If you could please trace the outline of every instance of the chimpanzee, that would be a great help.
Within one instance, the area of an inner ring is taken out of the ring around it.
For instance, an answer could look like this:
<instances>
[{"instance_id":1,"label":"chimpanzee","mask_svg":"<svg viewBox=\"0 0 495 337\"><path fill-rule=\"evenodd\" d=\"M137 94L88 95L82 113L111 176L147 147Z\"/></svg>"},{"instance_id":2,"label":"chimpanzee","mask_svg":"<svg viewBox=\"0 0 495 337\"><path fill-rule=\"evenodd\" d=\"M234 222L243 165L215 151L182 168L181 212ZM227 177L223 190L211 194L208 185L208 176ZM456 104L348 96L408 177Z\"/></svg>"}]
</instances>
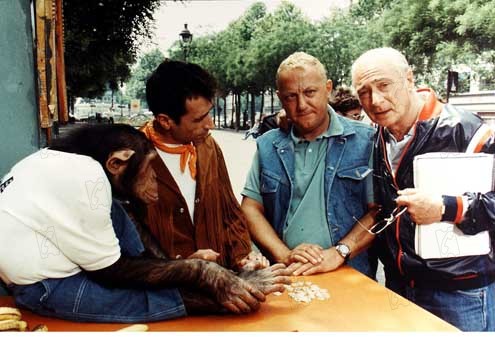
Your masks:
<instances>
[{"instance_id":1,"label":"chimpanzee","mask_svg":"<svg viewBox=\"0 0 495 337\"><path fill-rule=\"evenodd\" d=\"M284 265L275 265L265 269L237 274L212 262L196 259L167 260L149 233L138 222L146 205L158 200L156 177L150 163L157 154L152 145L141 132L130 126L114 124L110 125L94 125L76 129L54 141L49 148L41 150L19 161L2 180L0 198L0 237L4 238L0 251L0 276L12 291L17 305L29 309L38 314L77 321L98 322L136 322L164 320L189 314L226 312L247 313L257 310L267 294L284 290L284 285L290 282Z\"/></svg>"}]
</instances>

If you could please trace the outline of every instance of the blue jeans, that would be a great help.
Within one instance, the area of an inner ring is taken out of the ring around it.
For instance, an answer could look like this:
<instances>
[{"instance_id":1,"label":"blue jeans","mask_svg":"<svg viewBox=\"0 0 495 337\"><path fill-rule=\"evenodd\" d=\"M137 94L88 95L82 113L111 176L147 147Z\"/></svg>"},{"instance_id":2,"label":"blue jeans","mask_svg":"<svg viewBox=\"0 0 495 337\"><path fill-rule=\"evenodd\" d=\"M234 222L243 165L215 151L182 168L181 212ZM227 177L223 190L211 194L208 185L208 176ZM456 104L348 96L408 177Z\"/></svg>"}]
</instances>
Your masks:
<instances>
[{"instance_id":1,"label":"blue jeans","mask_svg":"<svg viewBox=\"0 0 495 337\"><path fill-rule=\"evenodd\" d=\"M186 315L186 311L179 293L177 289L171 288L148 290L124 288L107 288L89 279L83 270L75 275L60 279L46 279L31 285L20 286L12 284L11 288L17 305L28 309L40 315L55 317L80 322L117 322L130 323L156 321L169 319ZM121 247L121 255L126 256L136 256L143 252L144 248L134 225L118 201L113 200L112 209L112 222Z\"/></svg>"},{"instance_id":2,"label":"blue jeans","mask_svg":"<svg viewBox=\"0 0 495 337\"><path fill-rule=\"evenodd\" d=\"M405 297L411 301L453 325L463 331L495 331L495 282L489 285L481 288L465 290L443 291L438 290L414 288L406 287Z\"/></svg>"}]
</instances>

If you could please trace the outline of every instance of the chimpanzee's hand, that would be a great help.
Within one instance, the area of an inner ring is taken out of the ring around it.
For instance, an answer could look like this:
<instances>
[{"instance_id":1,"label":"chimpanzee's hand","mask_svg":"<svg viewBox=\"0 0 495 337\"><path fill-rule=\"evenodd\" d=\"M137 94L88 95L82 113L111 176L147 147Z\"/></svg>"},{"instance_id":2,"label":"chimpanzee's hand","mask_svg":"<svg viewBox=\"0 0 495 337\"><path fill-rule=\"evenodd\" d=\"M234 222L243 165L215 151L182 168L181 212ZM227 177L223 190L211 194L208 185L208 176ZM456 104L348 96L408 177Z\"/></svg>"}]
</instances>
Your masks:
<instances>
[{"instance_id":1,"label":"chimpanzee's hand","mask_svg":"<svg viewBox=\"0 0 495 337\"><path fill-rule=\"evenodd\" d=\"M206 261L202 261L202 271L200 275L199 285L211 293L217 302L232 312L237 313L249 313L258 310L261 302L265 301L265 294L257 288L251 283L240 278L230 271L214 263Z\"/></svg>"},{"instance_id":2,"label":"chimpanzee's hand","mask_svg":"<svg viewBox=\"0 0 495 337\"><path fill-rule=\"evenodd\" d=\"M283 292L285 289L284 284L290 284L291 280L289 276L291 274L284 264L279 263L261 270L251 271L242 271L239 275L239 277L247 281L261 291L266 295L275 292Z\"/></svg>"}]
</instances>

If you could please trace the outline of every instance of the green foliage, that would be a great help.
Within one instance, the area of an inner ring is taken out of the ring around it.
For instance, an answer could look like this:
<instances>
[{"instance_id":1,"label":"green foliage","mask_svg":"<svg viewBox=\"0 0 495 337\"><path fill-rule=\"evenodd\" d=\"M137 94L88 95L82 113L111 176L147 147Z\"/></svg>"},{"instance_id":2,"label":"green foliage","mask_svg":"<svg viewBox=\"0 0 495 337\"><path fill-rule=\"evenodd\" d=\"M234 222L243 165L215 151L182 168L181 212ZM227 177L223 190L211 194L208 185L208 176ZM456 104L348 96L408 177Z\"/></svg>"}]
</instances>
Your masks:
<instances>
[{"instance_id":1,"label":"green foliage","mask_svg":"<svg viewBox=\"0 0 495 337\"><path fill-rule=\"evenodd\" d=\"M471 1L467 4L463 14L456 17L456 21L460 24L457 28L457 33L461 35L466 35L470 36L473 45L474 45L479 49L484 50L495 49L495 0L488 1L484 0L482 1L478 0L476 1ZM456 3L460 3L462 1L457 0Z\"/></svg>"},{"instance_id":2,"label":"green foliage","mask_svg":"<svg viewBox=\"0 0 495 337\"><path fill-rule=\"evenodd\" d=\"M160 3L160 0L137 0L133 1L121 0L64 0L65 54L67 88L69 97L97 97L103 95L108 82L113 91L117 89L120 82L126 80L130 74L130 67L136 59L138 44L143 38L149 37L150 28L152 24L153 13Z\"/></svg>"},{"instance_id":3,"label":"green foliage","mask_svg":"<svg viewBox=\"0 0 495 337\"><path fill-rule=\"evenodd\" d=\"M127 83L126 92L128 96L139 99L144 102L146 101L146 82L148 78L151 74L165 58L162 52L158 49L155 49L143 55L138 64L132 71L130 80Z\"/></svg>"},{"instance_id":4,"label":"green foliage","mask_svg":"<svg viewBox=\"0 0 495 337\"><path fill-rule=\"evenodd\" d=\"M344 12L338 12L316 25L313 35L311 46L309 52L316 57L325 65L329 78L333 80L335 86L343 84L351 85L350 70L352 63L360 54L369 49L381 46L381 34L373 34L370 28L357 22L353 17Z\"/></svg>"},{"instance_id":5,"label":"green foliage","mask_svg":"<svg viewBox=\"0 0 495 337\"><path fill-rule=\"evenodd\" d=\"M366 22L367 21L375 18L380 17L384 10L389 8L394 1L395 0L359 0L356 5L351 8L350 14L353 18L357 19L362 22Z\"/></svg>"},{"instance_id":6,"label":"green foliage","mask_svg":"<svg viewBox=\"0 0 495 337\"><path fill-rule=\"evenodd\" d=\"M305 51L319 58L326 67L329 76L335 85L350 84L350 68L354 60L365 50L382 46L391 46L405 53L414 70L417 82L431 85L442 94L445 86L447 70L466 69L461 65L469 65L486 89L495 87L494 63L495 59L495 0L421 0L355 0L351 9L334 12L328 17L316 23L311 23L295 5L283 1L273 13L267 13L264 3L255 3L241 17L234 21L223 31L205 36L196 36L188 49L188 60L200 64L214 74L219 83L221 96L225 97L230 93L239 95L248 93L258 95L274 88L276 71L281 61L295 51ZM183 59L183 51L178 40L169 51L171 58ZM139 91L130 88L138 87L137 82L143 81L144 77L137 77L137 70L132 74L136 84L128 84L129 90L139 97ZM467 88L467 80L460 84L460 89ZM248 107L242 106L243 111Z\"/></svg>"},{"instance_id":7,"label":"green foliage","mask_svg":"<svg viewBox=\"0 0 495 337\"><path fill-rule=\"evenodd\" d=\"M306 50L313 37L313 27L309 21L304 16L300 10L292 4L287 2L282 2L275 12L264 17L253 33L253 38L250 42L249 47L246 51L246 79L252 92L263 92L269 87L274 88L276 71L281 61L294 52L299 51Z\"/></svg>"},{"instance_id":8,"label":"green foliage","mask_svg":"<svg viewBox=\"0 0 495 337\"><path fill-rule=\"evenodd\" d=\"M413 66L418 79L432 85L438 92L444 92L445 83L448 69L454 69L456 65L463 64L468 65L481 76L490 81L490 64L493 65L493 50L495 46L495 24L493 20L495 13L495 1L489 1L477 0L469 2L464 0L426 0L422 1L412 0L392 1L392 3L372 25L375 29L381 29L384 33L384 40L385 44L401 50Z\"/></svg>"}]
</instances>

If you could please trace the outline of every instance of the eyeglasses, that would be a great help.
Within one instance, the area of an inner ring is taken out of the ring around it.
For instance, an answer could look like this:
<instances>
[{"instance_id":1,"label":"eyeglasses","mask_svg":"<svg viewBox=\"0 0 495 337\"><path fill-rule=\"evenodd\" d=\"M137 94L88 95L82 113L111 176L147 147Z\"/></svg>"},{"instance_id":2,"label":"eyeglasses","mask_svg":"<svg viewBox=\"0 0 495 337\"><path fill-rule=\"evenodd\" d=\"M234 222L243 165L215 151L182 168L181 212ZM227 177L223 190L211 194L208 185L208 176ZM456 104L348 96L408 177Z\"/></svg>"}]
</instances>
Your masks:
<instances>
[{"instance_id":1,"label":"eyeglasses","mask_svg":"<svg viewBox=\"0 0 495 337\"><path fill-rule=\"evenodd\" d=\"M407 207L402 207L402 209L399 205L399 207L397 207L391 212L390 216L376 223L371 227L369 229L364 226L357 218L353 216L354 220L365 230L369 233L373 235L376 235L380 233L397 220L407 209Z\"/></svg>"}]
</instances>

